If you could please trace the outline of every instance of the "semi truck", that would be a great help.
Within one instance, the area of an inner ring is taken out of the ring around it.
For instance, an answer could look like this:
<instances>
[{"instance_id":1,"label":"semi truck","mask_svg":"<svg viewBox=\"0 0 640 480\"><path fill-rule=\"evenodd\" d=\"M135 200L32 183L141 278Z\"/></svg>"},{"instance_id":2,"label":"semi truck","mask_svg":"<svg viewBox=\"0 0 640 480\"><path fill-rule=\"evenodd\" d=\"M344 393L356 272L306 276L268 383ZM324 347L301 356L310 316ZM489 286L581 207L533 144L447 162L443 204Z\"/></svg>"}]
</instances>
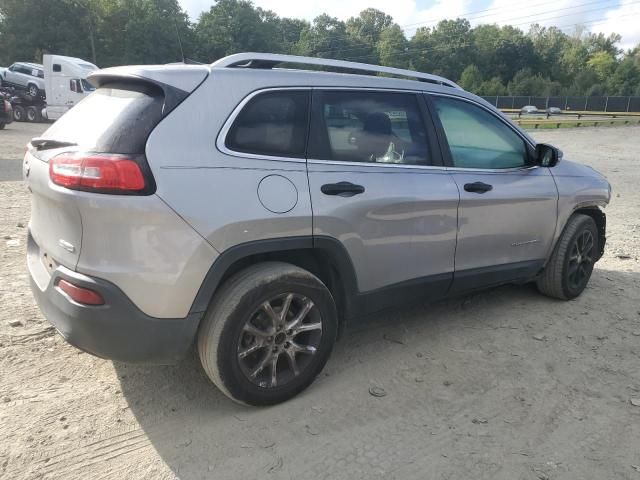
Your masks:
<instances>
[{"instance_id":1,"label":"semi truck","mask_svg":"<svg viewBox=\"0 0 640 480\"><path fill-rule=\"evenodd\" d=\"M11 82L11 87L7 81L3 82L3 92L10 100L13 110L14 120L21 121L38 122L44 120L56 120L91 92L95 89L87 80L88 74L99 68L95 65L83 59L65 56L44 54L43 58L44 90L39 87L35 93L16 82Z\"/></svg>"}]
</instances>

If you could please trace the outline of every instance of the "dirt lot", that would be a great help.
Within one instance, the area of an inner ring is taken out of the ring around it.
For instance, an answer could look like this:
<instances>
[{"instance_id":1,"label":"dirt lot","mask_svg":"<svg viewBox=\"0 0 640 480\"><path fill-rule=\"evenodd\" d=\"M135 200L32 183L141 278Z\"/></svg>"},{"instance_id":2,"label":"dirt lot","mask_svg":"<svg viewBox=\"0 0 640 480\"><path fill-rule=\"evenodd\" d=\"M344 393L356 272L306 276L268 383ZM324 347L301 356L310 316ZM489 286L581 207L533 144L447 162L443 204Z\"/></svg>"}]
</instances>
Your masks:
<instances>
[{"instance_id":1,"label":"dirt lot","mask_svg":"<svg viewBox=\"0 0 640 480\"><path fill-rule=\"evenodd\" d=\"M530 286L507 286L466 298L379 315L366 324L352 326L338 346L322 377L298 398L274 408L244 408L229 401L208 382L194 356L173 367L141 367L116 364L81 353L67 344L49 328L30 296L23 254L30 199L20 182L0 182L0 444L0 478L183 479L279 478L376 479L640 479L640 408L630 402L640 398L640 165L640 126L536 132L537 137L562 147L567 158L579 159L602 170L614 185L614 199L608 210L608 248L583 296L572 302L559 302L541 296ZM10 146L0 131L0 160L21 151L24 141ZM370 395L372 385L386 390L384 398Z\"/></svg>"}]
</instances>

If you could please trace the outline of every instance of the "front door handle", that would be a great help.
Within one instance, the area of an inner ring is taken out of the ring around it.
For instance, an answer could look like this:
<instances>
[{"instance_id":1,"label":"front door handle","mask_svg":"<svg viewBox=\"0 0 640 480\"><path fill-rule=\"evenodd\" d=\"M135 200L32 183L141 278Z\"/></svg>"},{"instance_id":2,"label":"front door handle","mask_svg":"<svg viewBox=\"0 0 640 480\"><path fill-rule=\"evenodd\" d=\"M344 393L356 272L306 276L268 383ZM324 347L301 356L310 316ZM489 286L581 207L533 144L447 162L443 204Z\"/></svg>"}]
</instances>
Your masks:
<instances>
[{"instance_id":1,"label":"front door handle","mask_svg":"<svg viewBox=\"0 0 640 480\"><path fill-rule=\"evenodd\" d=\"M364 193L365 189L363 186L354 184L349 182L337 182L339 183L327 184L321 186L321 192L327 195L335 195L343 197L350 197L359 194Z\"/></svg>"},{"instance_id":2,"label":"front door handle","mask_svg":"<svg viewBox=\"0 0 640 480\"><path fill-rule=\"evenodd\" d=\"M468 183L464 185L464 190L468 192L479 193L481 194L492 190L494 186L481 182L476 182L472 183Z\"/></svg>"}]
</instances>

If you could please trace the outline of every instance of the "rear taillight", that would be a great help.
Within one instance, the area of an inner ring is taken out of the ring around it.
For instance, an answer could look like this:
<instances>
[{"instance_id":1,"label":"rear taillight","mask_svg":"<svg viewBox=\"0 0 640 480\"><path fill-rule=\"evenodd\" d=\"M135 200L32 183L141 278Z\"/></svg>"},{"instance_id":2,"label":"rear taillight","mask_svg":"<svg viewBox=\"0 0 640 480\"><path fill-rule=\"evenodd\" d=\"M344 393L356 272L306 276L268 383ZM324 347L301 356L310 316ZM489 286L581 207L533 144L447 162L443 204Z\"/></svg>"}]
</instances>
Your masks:
<instances>
[{"instance_id":1,"label":"rear taillight","mask_svg":"<svg viewBox=\"0 0 640 480\"><path fill-rule=\"evenodd\" d=\"M92 305L96 306L105 304L103 297L96 291L75 285L61 278L56 285L72 299L78 303L88 305Z\"/></svg>"},{"instance_id":2,"label":"rear taillight","mask_svg":"<svg viewBox=\"0 0 640 480\"><path fill-rule=\"evenodd\" d=\"M123 155L83 153L63 153L52 158L49 162L49 172L51 181L56 184L71 189L120 194L143 193L149 189L149 182L146 181L140 158Z\"/></svg>"}]
</instances>

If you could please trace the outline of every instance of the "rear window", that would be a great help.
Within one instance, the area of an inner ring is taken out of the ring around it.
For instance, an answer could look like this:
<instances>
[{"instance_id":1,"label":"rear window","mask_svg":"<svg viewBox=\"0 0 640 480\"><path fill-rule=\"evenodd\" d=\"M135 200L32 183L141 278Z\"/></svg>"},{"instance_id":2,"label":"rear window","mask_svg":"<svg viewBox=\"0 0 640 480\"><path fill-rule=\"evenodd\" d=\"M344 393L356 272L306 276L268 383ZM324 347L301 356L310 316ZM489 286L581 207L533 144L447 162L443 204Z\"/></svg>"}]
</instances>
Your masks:
<instances>
[{"instance_id":1,"label":"rear window","mask_svg":"<svg viewBox=\"0 0 640 480\"><path fill-rule=\"evenodd\" d=\"M288 91L270 92L261 94L250 100L236 119L227 136L225 144L227 148L239 152L272 156L304 158L309 108L309 91Z\"/></svg>"},{"instance_id":2,"label":"rear window","mask_svg":"<svg viewBox=\"0 0 640 480\"><path fill-rule=\"evenodd\" d=\"M108 84L97 89L65 114L45 132L42 138L77 143L79 148L86 151L132 154L144 153L147 137L162 118L164 98L161 89L145 84L128 84Z\"/></svg>"}]
</instances>

